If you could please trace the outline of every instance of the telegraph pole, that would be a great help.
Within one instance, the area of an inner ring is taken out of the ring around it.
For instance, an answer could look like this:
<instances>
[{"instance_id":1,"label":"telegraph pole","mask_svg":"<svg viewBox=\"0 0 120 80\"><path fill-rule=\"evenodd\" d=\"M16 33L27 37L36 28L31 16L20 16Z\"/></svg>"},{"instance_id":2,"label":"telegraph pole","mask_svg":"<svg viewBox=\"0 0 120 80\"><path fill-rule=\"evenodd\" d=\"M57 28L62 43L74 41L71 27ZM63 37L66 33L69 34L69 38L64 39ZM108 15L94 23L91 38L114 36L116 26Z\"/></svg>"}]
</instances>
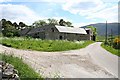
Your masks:
<instances>
[{"instance_id":1,"label":"telegraph pole","mask_svg":"<svg viewBox=\"0 0 120 80\"><path fill-rule=\"evenodd\" d=\"M106 22L106 28L105 39L105 44L107 44L107 20Z\"/></svg>"},{"instance_id":2,"label":"telegraph pole","mask_svg":"<svg viewBox=\"0 0 120 80\"><path fill-rule=\"evenodd\" d=\"M112 39L113 41L113 32L111 27L111 41L110 45L111 47L113 43Z\"/></svg>"}]
</instances>

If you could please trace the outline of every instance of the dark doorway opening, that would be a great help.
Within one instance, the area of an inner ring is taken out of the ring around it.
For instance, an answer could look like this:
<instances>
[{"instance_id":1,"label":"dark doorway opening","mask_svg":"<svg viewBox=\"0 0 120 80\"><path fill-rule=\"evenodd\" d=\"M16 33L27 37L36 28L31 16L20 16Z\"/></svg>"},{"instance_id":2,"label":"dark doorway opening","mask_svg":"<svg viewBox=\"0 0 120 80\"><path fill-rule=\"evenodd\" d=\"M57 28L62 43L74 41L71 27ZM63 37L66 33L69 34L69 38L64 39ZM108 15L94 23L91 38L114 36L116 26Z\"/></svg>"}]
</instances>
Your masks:
<instances>
[{"instance_id":1,"label":"dark doorway opening","mask_svg":"<svg viewBox=\"0 0 120 80\"><path fill-rule=\"evenodd\" d=\"M96 41L96 37L97 36L93 35L93 41Z\"/></svg>"},{"instance_id":2,"label":"dark doorway opening","mask_svg":"<svg viewBox=\"0 0 120 80\"><path fill-rule=\"evenodd\" d=\"M90 34L90 30L86 30L87 34Z\"/></svg>"},{"instance_id":3,"label":"dark doorway opening","mask_svg":"<svg viewBox=\"0 0 120 80\"><path fill-rule=\"evenodd\" d=\"M61 40L64 38L60 35L59 38Z\"/></svg>"}]
</instances>

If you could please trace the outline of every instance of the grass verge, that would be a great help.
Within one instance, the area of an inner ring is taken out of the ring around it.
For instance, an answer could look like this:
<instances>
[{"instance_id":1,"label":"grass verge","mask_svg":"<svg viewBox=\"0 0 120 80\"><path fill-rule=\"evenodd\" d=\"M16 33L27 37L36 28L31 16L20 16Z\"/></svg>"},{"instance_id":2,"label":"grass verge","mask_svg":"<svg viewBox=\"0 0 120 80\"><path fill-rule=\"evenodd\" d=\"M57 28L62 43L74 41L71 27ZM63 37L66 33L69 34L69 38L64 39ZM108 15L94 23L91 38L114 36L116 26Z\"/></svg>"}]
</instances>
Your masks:
<instances>
[{"instance_id":1,"label":"grass verge","mask_svg":"<svg viewBox=\"0 0 120 80\"><path fill-rule=\"evenodd\" d=\"M120 51L117 49L115 49L108 45L104 45L104 43L102 43L101 46L108 51L115 55L116 55L120 57Z\"/></svg>"},{"instance_id":2,"label":"grass verge","mask_svg":"<svg viewBox=\"0 0 120 80\"><path fill-rule=\"evenodd\" d=\"M31 68L26 64L22 61L22 59L17 58L19 57L13 57L13 55L9 55L4 53L0 53L0 56L1 60L11 64L15 67L16 70L18 70L18 74L21 80L25 80L29 79L30 80L35 80L33 79L38 78L37 80L43 80L43 78Z\"/></svg>"},{"instance_id":3,"label":"grass verge","mask_svg":"<svg viewBox=\"0 0 120 80\"><path fill-rule=\"evenodd\" d=\"M3 38L1 44L6 46L15 48L20 49L27 49L41 51L53 52L56 51L62 51L71 50L83 48L87 46L92 43L94 42L92 41L81 41L77 42L79 41L76 42L64 40L46 40L34 39L30 38L32 39L26 38Z\"/></svg>"}]
</instances>

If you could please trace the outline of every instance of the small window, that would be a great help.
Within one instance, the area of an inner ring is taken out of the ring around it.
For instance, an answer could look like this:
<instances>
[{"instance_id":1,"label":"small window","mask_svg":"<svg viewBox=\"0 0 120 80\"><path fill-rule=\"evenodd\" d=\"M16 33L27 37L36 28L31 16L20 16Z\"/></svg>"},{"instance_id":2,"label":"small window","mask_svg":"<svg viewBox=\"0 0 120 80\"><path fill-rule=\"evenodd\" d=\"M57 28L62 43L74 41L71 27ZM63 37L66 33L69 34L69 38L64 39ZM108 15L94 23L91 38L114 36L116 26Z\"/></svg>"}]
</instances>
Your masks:
<instances>
[{"instance_id":1,"label":"small window","mask_svg":"<svg viewBox=\"0 0 120 80\"><path fill-rule=\"evenodd\" d=\"M51 31L54 32L54 28L51 28Z\"/></svg>"}]
</instances>

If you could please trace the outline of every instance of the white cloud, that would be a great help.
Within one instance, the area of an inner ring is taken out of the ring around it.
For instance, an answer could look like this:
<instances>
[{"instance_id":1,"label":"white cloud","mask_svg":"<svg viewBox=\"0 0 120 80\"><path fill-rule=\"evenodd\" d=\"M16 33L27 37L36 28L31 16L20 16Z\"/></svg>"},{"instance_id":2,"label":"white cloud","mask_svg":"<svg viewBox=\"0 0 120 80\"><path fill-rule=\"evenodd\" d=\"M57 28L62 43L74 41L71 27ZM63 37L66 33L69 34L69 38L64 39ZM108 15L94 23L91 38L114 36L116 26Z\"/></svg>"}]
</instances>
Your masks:
<instances>
[{"instance_id":1,"label":"white cloud","mask_svg":"<svg viewBox=\"0 0 120 80\"><path fill-rule=\"evenodd\" d=\"M83 26L87 24L91 24L94 20L95 19L100 19L109 20L109 22L117 21L117 16L118 18L117 13L117 6L114 6L110 7L109 8L108 3L103 3L108 0L75 0L77 1L73 0L0 0L0 2L12 1L13 2L46 2L51 4L51 3L55 4L53 3L60 3L60 4L64 10L68 11L73 14L78 14L90 20L91 23L75 23L72 25L79 26L77 27L82 26ZM32 10L26 6L24 5L20 5L4 4L0 4L0 14L3 16L0 16L0 20L1 18L5 18L9 20L18 22L22 21L28 24L32 24L35 21L41 19L45 19L45 17L41 17ZM51 17L56 19L58 19L56 20L63 19L66 21L74 22L71 20L66 19L68 18L62 17ZM58 16L57 12L56 14L55 12L55 16ZM49 9L50 12L53 9ZM111 0L114 1L119 1L117 0Z\"/></svg>"},{"instance_id":2,"label":"white cloud","mask_svg":"<svg viewBox=\"0 0 120 80\"><path fill-rule=\"evenodd\" d=\"M13 0L0 0L0 3L5 2L9 2Z\"/></svg>"},{"instance_id":3,"label":"white cloud","mask_svg":"<svg viewBox=\"0 0 120 80\"><path fill-rule=\"evenodd\" d=\"M63 19L64 21L68 21L73 22L73 21L65 17L59 17L61 16L57 17L51 17L57 20Z\"/></svg>"},{"instance_id":4,"label":"white cloud","mask_svg":"<svg viewBox=\"0 0 120 80\"><path fill-rule=\"evenodd\" d=\"M120 1L118 0L101 0L104 2L112 2L113 3L114 2L118 3Z\"/></svg>"},{"instance_id":5,"label":"white cloud","mask_svg":"<svg viewBox=\"0 0 120 80\"><path fill-rule=\"evenodd\" d=\"M68 0L34 0L37 1L47 2L54 3L64 3Z\"/></svg>"},{"instance_id":6,"label":"white cloud","mask_svg":"<svg viewBox=\"0 0 120 80\"><path fill-rule=\"evenodd\" d=\"M2 15L1 17L0 15L0 19L4 18L12 21L13 23L14 21L18 22L22 21L26 23L27 24L31 24L35 21L39 19L43 19L36 14L36 13L26 6L24 5L19 5L5 4L0 4L0 12Z\"/></svg>"},{"instance_id":7,"label":"white cloud","mask_svg":"<svg viewBox=\"0 0 120 80\"><path fill-rule=\"evenodd\" d=\"M85 14L96 12L96 10L99 10L105 7L103 4L104 3L100 0L78 0L76 1L70 1L64 4L63 5L63 9L70 12L74 14L76 14L87 15Z\"/></svg>"},{"instance_id":8,"label":"white cloud","mask_svg":"<svg viewBox=\"0 0 120 80\"><path fill-rule=\"evenodd\" d=\"M91 14L86 18L91 19L98 18L106 20L110 22L117 22L118 20L118 6L112 6L114 7L107 8L98 12L94 13L95 14Z\"/></svg>"},{"instance_id":9,"label":"white cloud","mask_svg":"<svg viewBox=\"0 0 120 80\"><path fill-rule=\"evenodd\" d=\"M117 11L118 9L116 5L111 7L111 4L109 3L105 3L101 0L82 0L72 1L72 0L62 5L63 10L69 11L69 12L73 14L77 14L91 20L98 19L100 19L112 21L117 21L117 16L118 18L117 14L118 12Z\"/></svg>"},{"instance_id":10,"label":"white cloud","mask_svg":"<svg viewBox=\"0 0 120 80\"><path fill-rule=\"evenodd\" d=\"M42 2L55 3L66 3L70 1L75 1L73 2L79 1L77 0L76 1L74 0L0 0L0 2L3 1L5 2L6 1L19 2ZM101 0L101 1L105 2L109 2L107 3L112 2L119 2L119 0ZM80 0L83 1L85 0ZM90 1L92 0L87 0Z\"/></svg>"},{"instance_id":11,"label":"white cloud","mask_svg":"<svg viewBox=\"0 0 120 80\"><path fill-rule=\"evenodd\" d=\"M18 2L40 2L53 3L64 3L68 0L1 0L2 2L5 1L3 2L7 1Z\"/></svg>"},{"instance_id":12,"label":"white cloud","mask_svg":"<svg viewBox=\"0 0 120 80\"><path fill-rule=\"evenodd\" d=\"M3 19L4 18L13 22L17 22L18 23L22 21L23 22L29 25L31 25L34 21L41 20L46 20L50 17L41 17L32 10L26 6L24 5L20 5L6 4L0 4L0 15L3 15L1 16L0 17L0 19ZM59 21L61 19L65 19L63 20L68 21L72 22L72 20L70 20L65 17L59 17L61 16L57 17L53 17L55 16L49 18L57 19ZM51 11L51 9L47 10L50 11Z\"/></svg>"}]
</instances>

